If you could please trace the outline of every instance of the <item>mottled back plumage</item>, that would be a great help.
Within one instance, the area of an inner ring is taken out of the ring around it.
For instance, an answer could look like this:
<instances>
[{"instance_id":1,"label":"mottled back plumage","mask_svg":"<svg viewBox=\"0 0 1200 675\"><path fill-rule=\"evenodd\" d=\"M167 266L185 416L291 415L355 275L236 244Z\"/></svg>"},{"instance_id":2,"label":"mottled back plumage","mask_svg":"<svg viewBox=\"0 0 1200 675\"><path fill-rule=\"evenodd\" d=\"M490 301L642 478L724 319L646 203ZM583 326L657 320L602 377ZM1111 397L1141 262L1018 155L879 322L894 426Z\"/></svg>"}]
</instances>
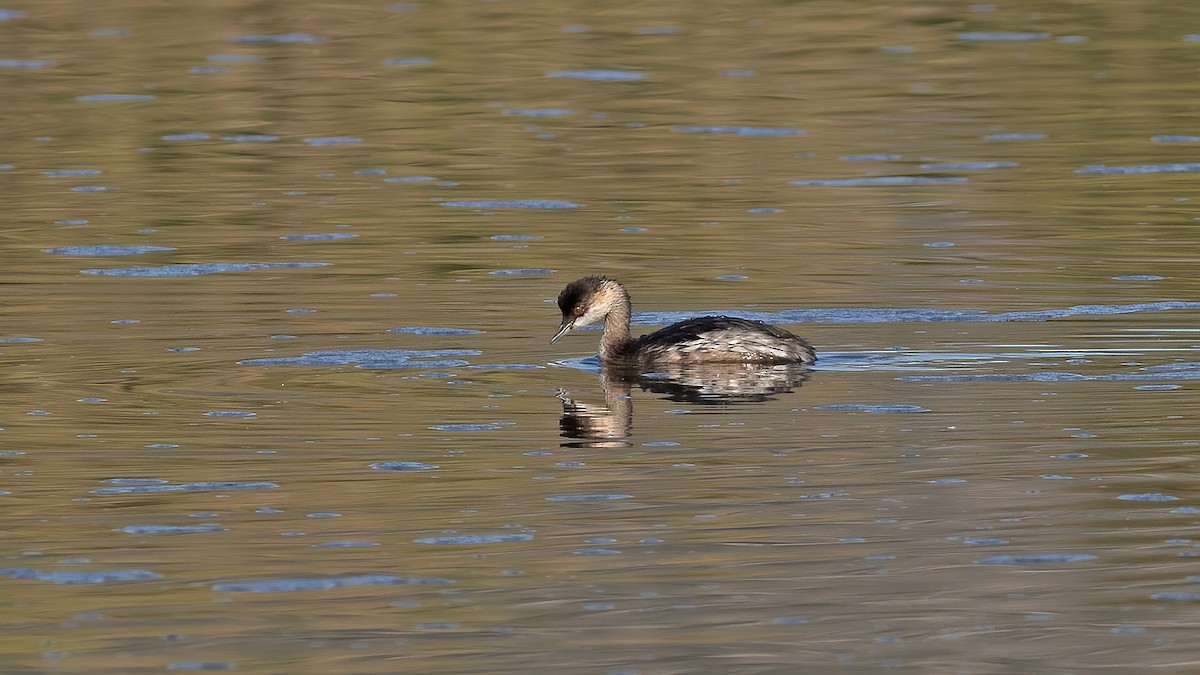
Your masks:
<instances>
[{"instance_id":1,"label":"mottled back plumage","mask_svg":"<svg viewBox=\"0 0 1200 675\"><path fill-rule=\"evenodd\" d=\"M816 360L815 351L805 340L785 330L759 321L723 316L709 316L685 320L639 338L631 338L629 331L632 310L628 292L617 280L599 276L587 276L567 285L558 295L558 304L562 314L562 324L552 343L573 328L604 321L604 330L600 346L600 358L606 362L627 362L647 365L657 363L733 363L737 362L813 364Z\"/></svg>"},{"instance_id":2,"label":"mottled back plumage","mask_svg":"<svg viewBox=\"0 0 1200 675\"><path fill-rule=\"evenodd\" d=\"M788 331L760 321L724 316L707 316L682 321L636 339L635 348L640 360L670 362L723 362L746 361L765 363L798 363L809 364L815 362L815 352L806 341Z\"/></svg>"}]
</instances>

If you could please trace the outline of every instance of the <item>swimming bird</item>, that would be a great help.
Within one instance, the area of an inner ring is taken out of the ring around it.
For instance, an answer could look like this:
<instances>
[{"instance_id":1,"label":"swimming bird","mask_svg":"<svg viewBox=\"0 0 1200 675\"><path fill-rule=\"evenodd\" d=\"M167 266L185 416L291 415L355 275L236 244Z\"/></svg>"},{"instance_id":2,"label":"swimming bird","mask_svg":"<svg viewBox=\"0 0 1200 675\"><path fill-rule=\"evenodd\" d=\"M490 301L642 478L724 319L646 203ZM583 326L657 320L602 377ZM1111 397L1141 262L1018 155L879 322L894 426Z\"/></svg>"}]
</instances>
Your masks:
<instances>
[{"instance_id":1,"label":"swimming bird","mask_svg":"<svg viewBox=\"0 0 1200 675\"><path fill-rule=\"evenodd\" d=\"M604 321L604 328L600 343L599 355L602 362L647 365L657 363L697 364L742 362L811 364L816 362L816 352L807 341L783 329L758 321L726 316L708 316L684 320L635 339L630 335L631 303L628 290L617 280L602 276L585 276L567 285L558 296L557 302L562 314L560 329L551 340L551 344L574 328Z\"/></svg>"}]
</instances>

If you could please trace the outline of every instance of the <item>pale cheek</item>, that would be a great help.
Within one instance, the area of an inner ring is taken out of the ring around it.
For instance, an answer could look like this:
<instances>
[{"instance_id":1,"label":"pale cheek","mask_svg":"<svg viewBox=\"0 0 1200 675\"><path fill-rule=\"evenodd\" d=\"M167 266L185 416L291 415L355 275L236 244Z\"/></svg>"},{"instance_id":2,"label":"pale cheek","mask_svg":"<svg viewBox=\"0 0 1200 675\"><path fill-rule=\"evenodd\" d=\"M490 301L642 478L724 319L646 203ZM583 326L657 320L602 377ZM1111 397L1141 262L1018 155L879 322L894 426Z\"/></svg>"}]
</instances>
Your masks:
<instances>
[{"instance_id":1,"label":"pale cheek","mask_svg":"<svg viewBox=\"0 0 1200 675\"><path fill-rule=\"evenodd\" d=\"M598 322L604 318L604 313L593 308L578 318L575 323L576 326L581 326L593 324Z\"/></svg>"}]
</instances>

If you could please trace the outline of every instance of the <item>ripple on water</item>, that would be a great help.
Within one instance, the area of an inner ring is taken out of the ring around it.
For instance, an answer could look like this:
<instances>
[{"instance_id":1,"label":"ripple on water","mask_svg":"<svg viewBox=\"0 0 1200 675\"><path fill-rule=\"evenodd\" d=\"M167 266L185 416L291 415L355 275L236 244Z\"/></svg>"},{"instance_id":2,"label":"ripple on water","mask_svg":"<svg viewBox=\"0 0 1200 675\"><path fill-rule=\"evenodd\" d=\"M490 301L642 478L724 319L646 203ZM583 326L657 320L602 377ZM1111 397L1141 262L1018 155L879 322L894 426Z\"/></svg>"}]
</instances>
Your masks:
<instances>
[{"instance_id":1,"label":"ripple on water","mask_svg":"<svg viewBox=\"0 0 1200 675\"><path fill-rule=\"evenodd\" d=\"M865 162L880 161L896 161L901 159L901 155L891 154L865 154L847 155L837 158L842 161L861 161Z\"/></svg>"},{"instance_id":2,"label":"ripple on water","mask_svg":"<svg viewBox=\"0 0 1200 675\"><path fill-rule=\"evenodd\" d=\"M158 278L169 277L188 277L231 272L240 272L267 269L290 269L328 266L330 263L318 262L285 262L283 263L203 263L177 264L154 267L109 268L83 269L80 273L101 276L142 277Z\"/></svg>"},{"instance_id":3,"label":"ripple on water","mask_svg":"<svg viewBox=\"0 0 1200 675\"><path fill-rule=\"evenodd\" d=\"M1003 168L1010 168L1019 166L1018 162L1004 161L989 161L985 162L966 162L932 163L919 165L921 169L930 170L948 171L967 170L983 170Z\"/></svg>"},{"instance_id":4,"label":"ripple on water","mask_svg":"<svg viewBox=\"0 0 1200 675\"><path fill-rule=\"evenodd\" d=\"M889 413L893 414L908 413L921 413L930 412L930 410L921 406L908 404L830 404L816 406L813 408L818 410L847 411L877 413Z\"/></svg>"},{"instance_id":5,"label":"ripple on water","mask_svg":"<svg viewBox=\"0 0 1200 675\"><path fill-rule=\"evenodd\" d=\"M516 424L513 422L493 422L489 423L474 423L433 425L428 427L428 429L447 432L462 432L485 431L498 430L504 427Z\"/></svg>"},{"instance_id":6,"label":"ripple on water","mask_svg":"<svg viewBox=\"0 0 1200 675\"><path fill-rule=\"evenodd\" d=\"M584 208L584 204L561 200L476 200L474 201L449 201L441 202L441 206L455 208L486 209L523 209L548 210Z\"/></svg>"},{"instance_id":7,"label":"ripple on water","mask_svg":"<svg viewBox=\"0 0 1200 675\"><path fill-rule=\"evenodd\" d=\"M461 356L470 356L479 355L481 351L456 349L446 350L410 350L398 349L384 350L367 349L363 350L335 350L310 352L294 357L275 357L243 360L236 362L240 365L257 366L317 366L354 365L359 368L370 369L413 368L428 367L430 363L419 359Z\"/></svg>"},{"instance_id":8,"label":"ripple on water","mask_svg":"<svg viewBox=\"0 0 1200 675\"><path fill-rule=\"evenodd\" d=\"M1073 563L1094 560L1097 556L1089 554L1067 553L1047 553L1045 554L1013 555L1002 555L985 558L974 561L975 564L986 565L1036 565Z\"/></svg>"},{"instance_id":9,"label":"ripple on water","mask_svg":"<svg viewBox=\"0 0 1200 675\"><path fill-rule=\"evenodd\" d=\"M238 582L222 582L213 585L212 590L222 592L253 592L266 593L323 590L355 586L394 585L438 585L453 584L452 580L441 578L423 578L401 577L384 574L369 574L363 575L317 578L285 578Z\"/></svg>"},{"instance_id":10,"label":"ripple on water","mask_svg":"<svg viewBox=\"0 0 1200 675\"><path fill-rule=\"evenodd\" d=\"M985 136L983 140L996 141L1012 141L1035 140L1042 140L1048 137L1047 134L1039 133L1001 133Z\"/></svg>"},{"instance_id":11,"label":"ripple on water","mask_svg":"<svg viewBox=\"0 0 1200 675\"><path fill-rule=\"evenodd\" d=\"M241 143L265 143L278 141L279 137L274 135L260 134L243 134L239 135L222 136L221 140L228 142Z\"/></svg>"},{"instance_id":12,"label":"ripple on water","mask_svg":"<svg viewBox=\"0 0 1200 675\"><path fill-rule=\"evenodd\" d=\"M205 57L208 62L231 63L240 63L261 62L265 60L263 56L259 55L239 54L216 54Z\"/></svg>"},{"instance_id":13,"label":"ripple on water","mask_svg":"<svg viewBox=\"0 0 1200 675\"><path fill-rule=\"evenodd\" d=\"M1200 309L1200 302L1184 301L1162 301L1158 302L1117 305L1079 305L1058 309L1006 312L995 314L982 310L961 309L955 310L942 310L922 308L817 308L768 312L754 312L722 310L709 310L693 313L669 312L642 312L635 315L633 320L640 325L666 325L683 319L710 314L724 314L774 323L901 323L1043 321L1078 316L1113 315L1134 313Z\"/></svg>"},{"instance_id":14,"label":"ripple on water","mask_svg":"<svg viewBox=\"0 0 1200 675\"><path fill-rule=\"evenodd\" d=\"M903 376L896 379L900 381L921 382L1058 382L1172 380L1176 379L1191 380L1200 379L1200 372L1190 371L1172 371L1148 373L1120 373L1096 375L1087 375L1058 371L1041 372L1021 374L940 375Z\"/></svg>"},{"instance_id":15,"label":"ripple on water","mask_svg":"<svg viewBox=\"0 0 1200 675\"><path fill-rule=\"evenodd\" d=\"M435 60L429 57L394 57L392 58L386 58L381 61L384 65L397 66L409 66L432 65Z\"/></svg>"},{"instance_id":16,"label":"ripple on water","mask_svg":"<svg viewBox=\"0 0 1200 675\"><path fill-rule=\"evenodd\" d=\"M727 125L690 125L673 127L671 130L677 133L710 134L718 134L761 137L796 136L807 134L804 130L793 128L782 128Z\"/></svg>"},{"instance_id":17,"label":"ripple on water","mask_svg":"<svg viewBox=\"0 0 1200 675\"><path fill-rule=\"evenodd\" d=\"M1124 174L1188 173L1200 172L1200 162L1184 163L1152 164L1143 165L1111 166L1101 164L1095 165L1089 165L1074 172L1078 174L1099 174L1103 175Z\"/></svg>"},{"instance_id":18,"label":"ripple on water","mask_svg":"<svg viewBox=\"0 0 1200 675\"><path fill-rule=\"evenodd\" d=\"M1164 279L1164 277L1155 275L1126 275L1124 276L1120 276L1112 277L1112 279L1122 281L1155 281Z\"/></svg>"},{"instance_id":19,"label":"ripple on water","mask_svg":"<svg viewBox=\"0 0 1200 675\"><path fill-rule=\"evenodd\" d=\"M48 253L72 256L108 257L134 255L155 252L176 251L174 247L152 246L129 246L107 245L95 245L91 246L72 246L46 249L42 250Z\"/></svg>"},{"instance_id":20,"label":"ripple on water","mask_svg":"<svg viewBox=\"0 0 1200 675\"><path fill-rule=\"evenodd\" d=\"M440 467L435 464L430 464L413 461L384 461L373 463L369 465L372 469L388 471L408 472L434 470Z\"/></svg>"},{"instance_id":21,"label":"ripple on water","mask_svg":"<svg viewBox=\"0 0 1200 675\"><path fill-rule=\"evenodd\" d=\"M1200 362L1178 362L1176 363L1156 365L1143 367L1142 370L1149 372L1163 372L1174 371L1193 370L1200 369Z\"/></svg>"},{"instance_id":22,"label":"ripple on water","mask_svg":"<svg viewBox=\"0 0 1200 675\"><path fill-rule=\"evenodd\" d=\"M965 41L1028 41L1045 40L1051 37L1049 33L1020 32L963 32L958 34L958 39Z\"/></svg>"},{"instance_id":23,"label":"ripple on water","mask_svg":"<svg viewBox=\"0 0 1200 675\"><path fill-rule=\"evenodd\" d=\"M323 42L327 39L325 36L299 33L290 33L288 34L274 34L231 36L227 38L228 42L234 44L261 44L284 43L314 43Z\"/></svg>"},{"instance_id":24,"label":"ripple on water","mask_svg":"<svg viewBox=\"0 0 1200 675\"><path fill-rule=\"evenodd\" d=\"M364 139L356 137L309 137L303 139L304 143L315 146L354 144L362 143Z\"/></svg>"},{"instance_id":25,"label":"ripple on water","mask_svg":"<svg viewBox=\"0 0 1200 675\"><path fill-rule=\"evenodd\" d=\"M546 501L557 502L599 501L612 501L628 499L632 499L633 495L627 494L607 493L584 493L582 494L573 494L557 495L545 498Z\"/></svg>"},{"instance_id":26,"label":"ripple on water","mask_svg":"<svg viewBox=\"0 0 1200 675\"><path fill-rule=\"evenodd\" d=\"M337 240L357 238L358 234L346 232L335 232L333 233L297 234L289 235L284 235L279 238L286 241L320 241Z\"/></svg>"},{"instance_id":27,"label":"ripple on water","mask_svg":"<svg viewBox=\"0 0 1200 675\"><path fill-rule=\"evenodd\" d=\"M100 175L102 171L95 169L62 169L60 170L50 170L42 171L42 175L50 177L64 177Z\"/></svg>"},{"instance_id":28,"label":"ripple on water","mask_svg":"<svg viewBox=\"0 0 1200 675\"><path fill-rule=\"evenodd\" d=\"M490 237L491 240L500 241L530 241L539 240L545 237L538 235L502 234L504 235L494 235Z\"/></svg>"},{"instance_id":29,"label":"ripple on water","mask_svg":"<svg viewBox=\"0 0 1200 675\"><path fill-rule=\"evenodd\" d=\"M14 59L0 59L0 67L4 68L27 69L39 69L55 66L56 62L52 60L36 60Z\"/></svg>"},{"instance_id":30,"label":"ripple on water","mask_svg":"<svg viewBox=\"0 0 1200 675\"><path fill-rule=\"evenodd\" d=\"M835 491L831 492L826 492L803 494L799 496L800 499L807 500L824 500L835 499L841 497L848 496L849 493L842 491Z\"/></svg>"},{"instance_id":31,"label":"ripple on water","mask_svg":"<svg viewBox=\"0 0 1200 675\"><path fill-rule=\"evenodd\" d=\"M533 117L556 117L571 116L579 114L578 110L559 108L511 108L500 111L502 115Z\"/></svg>"},{"instance_id":32,"label":"ripple on water","mask_svg":"<svg viewBox=\"0 0 1200 675\"><path fill-rule=\"evenodd\" d=\"M389 183L419 183L432 182L438 180L436 177L430 176L416 175L418 176L412 176L392 177L384 179L384 182Z\"/></svg>"},{"instance_id":33,"label":"ripple on water","mask_svg":"<svg viewBox=\"0 0 1200 675\"><path fill-rule=\"evenodd\" d=\"M44 339L33 337L7 337L5 338L0 338L0 344L24 344L42 342Z\"/></svg>"},{"instance_id":34,"label":"ripple on water","mask_svg":"<svg viewBox=\"0 0 1200 675\"><path fill-rule=\"evenodd\" d=\"M501 276L519 276L542 275L547 275L556 272L556 270L547 268L519 268L515 269L506 269L496 270L489 272L490 275Z\"/></svg>"},{"instance_id":35,"label":"ripple on water","mask_svg":"<svg viewBox=\"0 0 1200 675\"><path fill-rule=\"evenodd\" d=\"M1008 540L996 537L964 537L961 541L966 544L980 546L987 546L1002 545L1008 543Z\"/></svg>"},{"instance_id":36,"label":"ripple on water","mask_svg":"<svg viewBox=\"0 0 1200 675\"><path fill-rule=\"evenodd\" d=\"M524 542L534 540L533 535L515 533L511 534L476 534L454 535L421 538L415 539L414 543L441 545L472 545L502 543Z\"/></svg>"},{"instance_id":37,"label":"ripple on water","mask_svg":"<svg viewBox=\"0 0 1200 675\"><path fill-rule=\"evenodd\" d=\"M1179 501L1179 497L1167 495L1160 493L1138 493L1136 494L1122 494L1117 497L1118 500L1127 501L1150 502L1166 502Z\"/></svg>"},{"instance_id":38,"label":"ripple on water","mask_svg":"<svg viewBox=\"0 0 1200 675\"><path fill-rule=\"evenodd\" d=\"M1200 602L1200 593L1194 592L1159 592L1151 595L1150 597L1155 600L1162 600L1180 602Z\"/></svg>"},{"instance_id":39,"label":"ripple on water","mask_svg":"<svg viewBox=\"0 0 1200 675\"><path fill-rule=\"evenodd\" d=\"M968 182L966 178L962 177L918 176L879 176L875 177L869 177L845 179L811 180L791 180L789 184L799 186L837 187L860 187L943 184Z\"/></svg>"},{"instance_id":40,"label":"ripple on water","mask_svg":"<svg viewBox=\"0 0 1200 675\"><path fill-rule=\"evenodd\" d=\"M265 481L242 482L236 481L218 481L216 482L197 482L178 484L163 484L129 485L114 487L97 488L91 491L92 494L103 495L130 494L154 494L168 492L210 492L243 491L273 489L280 487L276 483Z\"/></svg>"},{"instance_id":41,"label":"ripple on water","mask_svg":"<svg viewBox=\"0 0 1200 675\"><path fill-rule=\"evenodd\" d=\"M217 523L203 523L205 524L183 526L165 525L132 525L119 528L114 531L128 534L141 535L181 534L223 532L227 530Z\"/></svg>"},{"instance_id":42,"label":"ripple on water","mask_svg":"<svg viewBox=\"0 0 1200 675\"><path fill-rule=\"evenodd\" d=\"M229 410L215 410L203 413L206 416L212 417L231 418L252 419L257 417L257 413L249 411Z\"/></svg>"},{"instance_id":43,"label":"ripple on water","mask_svg":"<svg viewBox=\"0 0 1200 675\"><path fill-rule=\"evenodd\" d=\"M189 133L173 134L163 135L160 139L170 142L180 142L193 141L208 140L212 137L209 134L200 132L191 132Z\"/></svg>"},{"instance_id":44,"label":"ripple on water","mask_svg":"<svg viewBox=\"0 0 1200 675\"><path fill-rule=\"evenodd\" d=\"M637 81L646 79L645 73L630 71L598 69L594 70L569 70L549 71L545 72L546 77L553 78L578 79L594 81Z\"/></svg>"},{"instance_id":45,"label":"ripple on water","mask_svg":"<svg viewBox=\"0 0 1200 675\"><path fill-rule=\"evenodd\" d=\"M132 102L151 101L156 99L156 96L147 94L97 94L93 95L84 95L75 97L77 101L86 102Z\"/></svg>"},{"instance_id":46,"label":"ripple on water","mask_svg":"<svg viewBox=\"0 0 1200 675\"><path fill-rule=\"evenodd\" d=\"M73 571L55 571L47 572L24 567L0 568L0 575L6 576L16 579L32 580L69 585L90 585L116 582L153 580L162 578L161 574L146 570L135 570Z\"/></svg>"},{"instance_id":47,"label":"ripple on water","mask_svg":"<svg viewBox=\"0 0 1200 675\"><path fill-rule=\"evenodd\" d=\"M482 334L484 331L469 329L442 327L414 326L402 327L391 328L386 331L390 333L407 334L412 334L434 336L463 335L469 335Z\"/></svg>"}]
</instances>

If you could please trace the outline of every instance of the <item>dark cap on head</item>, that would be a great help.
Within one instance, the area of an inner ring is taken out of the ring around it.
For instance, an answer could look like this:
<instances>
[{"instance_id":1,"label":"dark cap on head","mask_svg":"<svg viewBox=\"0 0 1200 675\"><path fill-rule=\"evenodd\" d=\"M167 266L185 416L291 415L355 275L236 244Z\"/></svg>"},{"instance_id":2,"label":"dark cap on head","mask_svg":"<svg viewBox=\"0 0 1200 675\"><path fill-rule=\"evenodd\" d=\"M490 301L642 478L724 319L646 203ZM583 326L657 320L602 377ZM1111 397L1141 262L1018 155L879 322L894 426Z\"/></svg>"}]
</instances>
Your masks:
<instances>
[{"instance_id":1,"label":"dark cap on head","mask_svg":"<svg viewBox=\"0 0 1200 675\"><path fill-rule=\"evenodd\" d=\"M585 310L585 301L600 290L605 282L610 281L604 276L585 276L567 285L560 293L557 300L558 305L564 317L573 317L582 314Z\"/></svg>"},{"instance_id":2,"label":"dark cap on head","mask_svg":"<svg viewBox=\"0 0 1200 675\"><path fill-rule=\"evenodd\" d=\"M580 326L593 323L608 312L603 305L596 305L605 299L605 290L611 295L612 286L621 287L617 281L601 276L585 276L567 285L560 293L557 300L562 316L562 322L558 331L551 339L551 344L572 329L581 321ZM602 313L597 313L598 306Z\"/></svg>"}]
</instances>

